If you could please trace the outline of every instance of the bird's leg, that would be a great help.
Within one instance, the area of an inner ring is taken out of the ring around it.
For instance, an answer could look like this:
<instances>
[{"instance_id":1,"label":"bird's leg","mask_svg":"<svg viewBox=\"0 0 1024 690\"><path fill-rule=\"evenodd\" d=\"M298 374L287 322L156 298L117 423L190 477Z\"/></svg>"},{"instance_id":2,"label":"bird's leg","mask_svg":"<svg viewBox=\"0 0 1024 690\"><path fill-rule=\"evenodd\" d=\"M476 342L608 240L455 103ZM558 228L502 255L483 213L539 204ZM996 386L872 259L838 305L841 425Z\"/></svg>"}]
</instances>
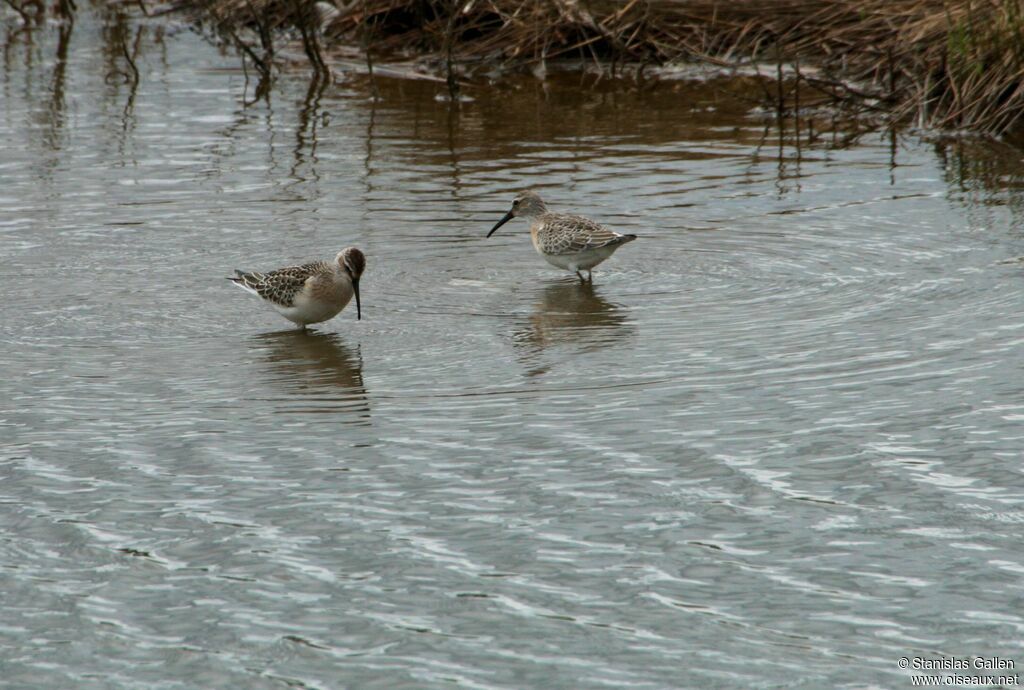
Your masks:
<instances>
[{"instance_id":1,"label":"bird's leg","mask_svg":"<svg viewBox=\"0 0 1024 690\"><path fill-rule=\"evenodd\" d=\"M577 276L580 280L581 284L585 283L585 280L583 276L579 270L575 270L577 271L575 272Z\"/></svg>"},{"instance_id":2,"label":"bird's leg","mask_svg":"<svg viewBox=\"0 0 1024 690\"><path fill-rule=\"evenodd\" d=\"M593 280L592 277L592 270L588 269L588 283L589 281L592 285Z\"/></svg>"}]
</instances>

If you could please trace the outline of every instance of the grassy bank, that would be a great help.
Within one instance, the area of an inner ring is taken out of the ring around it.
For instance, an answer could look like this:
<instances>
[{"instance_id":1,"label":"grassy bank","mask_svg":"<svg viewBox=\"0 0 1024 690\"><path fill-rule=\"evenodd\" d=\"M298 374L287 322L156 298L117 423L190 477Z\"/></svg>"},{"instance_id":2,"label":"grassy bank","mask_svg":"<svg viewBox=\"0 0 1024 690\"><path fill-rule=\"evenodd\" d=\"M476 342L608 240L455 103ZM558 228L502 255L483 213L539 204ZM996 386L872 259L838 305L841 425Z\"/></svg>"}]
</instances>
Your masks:
<instances>
[{"instance_id":1,"label":"grassy bank","mask_svg":"<svg viewBox=\"0 0 1024 690\"><path fill-rule=\"evenodd\" d=\"M320 0L180 0L172 9L183 11L230 42L269 82L288 47L300 46L318 74L329 74L343 60L369 68L413 59L418 69L447 80L453 93L462 85L485 82L511 70L533 70L539 74L555 61L570 58L596 64L600 69L648 81L673 64L699 63L764 75L762 101L782 115L817 106L837 108L886 123L910 123L943 130L966 129L997 135L1022 128L1024 108L1024 0L392 0Z\"/></svg>"}]
</instances>

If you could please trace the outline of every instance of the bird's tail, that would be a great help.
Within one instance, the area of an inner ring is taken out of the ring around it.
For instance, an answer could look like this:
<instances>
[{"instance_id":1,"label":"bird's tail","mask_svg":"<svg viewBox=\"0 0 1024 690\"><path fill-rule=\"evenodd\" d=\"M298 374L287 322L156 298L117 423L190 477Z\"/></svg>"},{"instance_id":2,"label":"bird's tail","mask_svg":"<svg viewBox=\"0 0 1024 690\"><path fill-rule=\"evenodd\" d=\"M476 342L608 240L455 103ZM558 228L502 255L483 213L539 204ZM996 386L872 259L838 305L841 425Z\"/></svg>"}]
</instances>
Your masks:
<instances>
[{"instance_id":1,"label":"bird's tail","mask_svg":"<svg viewBox=\"0 0 1024 690\"><path fill-rule=\"evenodd\" d=\"M636 240L638 236L635 234L624 234L619 237L619 244L624 244Z\"/></svg>"},{"instance_id":2,"label":"bird's tail","mask_svg":"<svg viewBox=\"0 0 1024 690\"><path fill-rule=\"evenodd\" d=\"M248 273L235 269L236 276L227 277L227 279L246 291L254 294L258 294L254 286L256 274Z\"/></svg>"}]
</instances>

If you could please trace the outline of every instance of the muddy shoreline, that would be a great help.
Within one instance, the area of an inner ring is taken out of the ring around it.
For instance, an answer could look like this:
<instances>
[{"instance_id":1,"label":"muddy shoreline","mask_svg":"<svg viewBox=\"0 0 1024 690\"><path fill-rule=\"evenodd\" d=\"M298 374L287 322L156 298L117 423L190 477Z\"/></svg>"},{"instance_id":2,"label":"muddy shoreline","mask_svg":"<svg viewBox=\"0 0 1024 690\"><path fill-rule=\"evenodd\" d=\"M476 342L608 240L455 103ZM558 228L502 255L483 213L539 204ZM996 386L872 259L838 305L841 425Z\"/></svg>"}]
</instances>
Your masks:
<instances>
[{"instance_id":1,"label":"muddy shoreline","mask_svg":"<svg viewBox=\"0 0 1024 690\"><path fill-rule=\"evenodd\" d=\"M455 96L464 85L492 82L511 72L533 72L541 78L552 65L574 64L643 82L657 79L658 72L697 64L726 72L755 73L760 83L759 106L774 109L781 117L803 109L827 108L887 126L908 125L940 130L965 130L998 136L1018 131L1023 112L1024 26L1017 0L937 2L933 0L807 0L722 2L707 0L692 2L576 2L568 0L454 0L439 2L416 0L364 0L306 3L289 0L186 0L173 7L234 47L256 69L270 79L282 50L303 53L317 73L329 74L332 69L385 69L412 77L444 79Z\"/></svg>"}]
</instances>

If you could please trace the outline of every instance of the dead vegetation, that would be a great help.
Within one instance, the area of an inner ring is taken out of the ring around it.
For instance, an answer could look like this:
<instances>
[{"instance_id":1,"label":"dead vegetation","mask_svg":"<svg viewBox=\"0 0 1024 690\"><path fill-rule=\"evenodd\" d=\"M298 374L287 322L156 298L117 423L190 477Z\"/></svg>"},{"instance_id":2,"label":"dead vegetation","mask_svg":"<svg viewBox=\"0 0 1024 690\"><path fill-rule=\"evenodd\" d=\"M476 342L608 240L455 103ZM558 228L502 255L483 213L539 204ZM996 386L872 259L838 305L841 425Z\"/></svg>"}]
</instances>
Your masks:
<instances>
[{"instance_id":1,"label":"dead vegetation","mask_svg":"<svg viewBox=\"0 0 1024 690\"><path fill-rule=\"evenodd\" d=\"M358 47L368 62L417 58L447 82L454 95L460 84L512 70L535 68L561 58L583 59L613 73L625 70L640 79L649 67L694 61L727 69L771 69L766 77L784 76L785 87L765 87L765 99L781 112L827 103L886 120L942 129L969 129L999 135L1021 124L1024 104L1024 0L502 0L319 0L185 0L182 6L229 37L259 70L269 75L274 58L272 36L289 36L302 45L316 72L330 71L325 54Z\"/></svg>"}]
</instances>

